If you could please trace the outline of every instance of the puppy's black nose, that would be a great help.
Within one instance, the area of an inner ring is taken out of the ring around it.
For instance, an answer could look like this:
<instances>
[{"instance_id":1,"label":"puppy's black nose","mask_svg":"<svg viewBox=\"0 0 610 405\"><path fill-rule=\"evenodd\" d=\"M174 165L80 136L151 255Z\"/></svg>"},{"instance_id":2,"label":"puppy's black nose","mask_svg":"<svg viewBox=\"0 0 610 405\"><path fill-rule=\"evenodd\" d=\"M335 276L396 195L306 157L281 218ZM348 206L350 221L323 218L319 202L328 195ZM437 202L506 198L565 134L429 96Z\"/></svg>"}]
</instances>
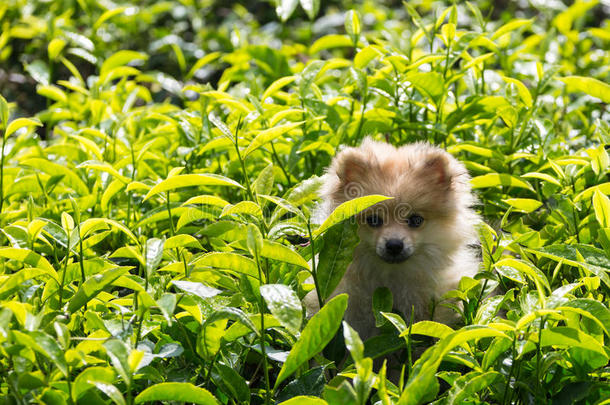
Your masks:
<instances>
[{"instance_id":1,"label":"puppy's black nose","mask_svg":"<svg viewBox=\"0 0 610 405\"><path fill-rule=\"evenodd\" d=\"M404 248L404 246L403 242L399 239L389 239L386 243L385 247L388 254L393 255L397 255L401 254Z\"/></svg>"}]
</instances>

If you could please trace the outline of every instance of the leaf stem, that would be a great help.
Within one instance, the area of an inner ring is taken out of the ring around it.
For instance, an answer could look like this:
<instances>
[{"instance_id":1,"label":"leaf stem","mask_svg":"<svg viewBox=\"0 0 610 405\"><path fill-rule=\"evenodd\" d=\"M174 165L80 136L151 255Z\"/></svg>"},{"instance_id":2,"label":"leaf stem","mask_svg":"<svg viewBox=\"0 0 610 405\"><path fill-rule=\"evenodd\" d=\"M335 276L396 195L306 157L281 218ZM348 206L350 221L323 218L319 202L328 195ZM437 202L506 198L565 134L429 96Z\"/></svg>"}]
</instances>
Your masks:
<instances>
[{"instance_id":1,"label":"leaf stem","mask_svg":"<svg viewBox=\"0 0 610 405\"><path fill-rule=\"evenodd\" d=\"M311 229L311 219L312 218L308 217L307 222L308 236L309 234L311 252L312 270L312 275L314 282L314 284L318 301L319 307L321 309L324 303L321 296L321 292L317 277L317 272L315 254L316 254L314 240L313 235Z\"/></svg>"}]
</instances>

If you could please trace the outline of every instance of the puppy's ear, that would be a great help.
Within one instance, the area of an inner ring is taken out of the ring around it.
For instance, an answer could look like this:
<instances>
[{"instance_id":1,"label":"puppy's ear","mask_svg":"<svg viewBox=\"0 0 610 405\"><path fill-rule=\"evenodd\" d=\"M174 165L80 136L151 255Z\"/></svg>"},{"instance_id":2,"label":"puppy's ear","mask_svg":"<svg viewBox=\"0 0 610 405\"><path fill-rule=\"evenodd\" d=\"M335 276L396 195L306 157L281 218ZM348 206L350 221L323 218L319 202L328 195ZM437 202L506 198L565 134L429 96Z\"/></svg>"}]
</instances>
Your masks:
<instances>
[{"instance_id":1,"label":"puppy's ear","mask_svg":"<svg viewBox=\"0 0 610 405\"><path fill-rule=\"evenodd\" d=\"M448 157L443 153L434 153L427 157L420 169L420 173L433 184L450 188L452 181L452 174L449 167L450 163Z\"/></svg>"},{"instance_id":2,"label":"puppy's ear","mask_svg":"<svg viewBox=\"0 0 610 405\"><path fill-rule=\"evenodd\" d=\"M347 184L360 181L367 173L370 169L370 162L362 152L356 149L348 149L338 154L335 158L334 169L342 184Z\"/></svg>"}]
</instances>

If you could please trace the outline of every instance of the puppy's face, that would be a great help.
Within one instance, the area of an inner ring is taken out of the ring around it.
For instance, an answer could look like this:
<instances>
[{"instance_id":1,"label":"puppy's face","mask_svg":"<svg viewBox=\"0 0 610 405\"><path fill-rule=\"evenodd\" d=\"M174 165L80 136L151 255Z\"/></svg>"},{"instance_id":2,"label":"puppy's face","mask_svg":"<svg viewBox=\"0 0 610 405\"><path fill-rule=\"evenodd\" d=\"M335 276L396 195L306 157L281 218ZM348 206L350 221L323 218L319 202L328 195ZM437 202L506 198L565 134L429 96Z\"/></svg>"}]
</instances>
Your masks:
<instances>
[{"instance_id":1,"label":"puppy's face","mask_svg":"<svg viewBox=\"0 0 610 405\"><path fill-rule=\"evenodd\" d=\"M346 201L361 196L376 194L394 197L370 207L358 216L360 245L387 264L398 264L407 261L415 256L424 254L432 257L454 250L463 238L456 229L459 225L460 186L468 178L465 168L445 151L426 144L410 145L397 149L387 144L366 140L361 147L347 149L336 156L329 173L336 176L329 193L333 208Z\"/></svg>"},{"instance_id":2,"label":"puppy's face","mask_svg":"<svg viewBox=\"0 0 610 405\"><path fill-rule=\"evenodd\" d=\"M418 251L425 234L425 228L429 226L430 218L426 219L422 214L415 212L408 203L397 203L391 200L387 202L378 204L364 211L359 217L359 236L362 244L371 250L384 261L391 264L400 263L408 259Z\"/></svg>"}]
</instances>

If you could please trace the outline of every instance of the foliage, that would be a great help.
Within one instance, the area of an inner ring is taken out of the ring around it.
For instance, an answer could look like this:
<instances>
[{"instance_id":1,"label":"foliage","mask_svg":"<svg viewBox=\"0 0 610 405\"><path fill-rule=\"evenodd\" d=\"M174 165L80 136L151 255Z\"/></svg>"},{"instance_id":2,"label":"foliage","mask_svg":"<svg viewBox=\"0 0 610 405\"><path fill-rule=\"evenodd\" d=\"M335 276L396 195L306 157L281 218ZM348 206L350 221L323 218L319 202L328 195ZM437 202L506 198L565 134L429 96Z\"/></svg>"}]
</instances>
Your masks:
<instances>
[{"instance_id":1,"label":"foliage","mask_svg":"<svg viewBox=\"0 0 610 405\"><path fill-rule=\"evenodd\" d=\"M0 5L1 98L0 255L0 396L7 403L136 403L162 401L198 403L381 404L450 403L604 403L610 395L610 297L609 117L610 28L590 16L604 12L597 0L513 10L515 15L491 13L485 4L443 5L426 1L396 5L332 3L285 1L248 10L244 6L204 1L145 2L111 9L108 2L11 0ZM465 278L447 298L458 298L463 327L455 329L430 321L414 323L390 312L392 300L380 290L373 307L382 334L364 342L342 318L347 302L345 295L327 299L349 259L345 253L355 242L349 216L384 198L376 195L353 200L338 208L323 224L314 215L322 172L340 145L357 145L366 135L398 144L424 140L444 146L467 165L487 224L481 227L482 269L476 279ZM323 309L306 320L301 299L316 287ZM399 356L399 371L380 359Z\"/></svg>"}]
</instances>

